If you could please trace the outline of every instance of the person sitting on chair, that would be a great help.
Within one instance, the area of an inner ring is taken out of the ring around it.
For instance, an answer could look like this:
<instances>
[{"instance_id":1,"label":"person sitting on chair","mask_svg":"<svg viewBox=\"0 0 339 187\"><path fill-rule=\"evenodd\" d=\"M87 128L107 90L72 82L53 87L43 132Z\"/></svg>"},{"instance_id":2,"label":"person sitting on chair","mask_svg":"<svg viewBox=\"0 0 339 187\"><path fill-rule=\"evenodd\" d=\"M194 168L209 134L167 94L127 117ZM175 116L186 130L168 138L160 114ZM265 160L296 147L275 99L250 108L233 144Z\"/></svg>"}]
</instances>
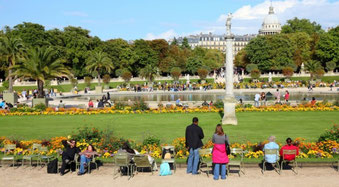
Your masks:
<instances>
[{"instance_id":1,"label":"person sitting on chair","mask_svg":"<svg viewBox=\"0 0 339 187\"><path fill-rule=\"evenodd\" d=\"M75 154L77 154L80 152L79 148L76 147L76 141L74 140L69 141L63 140L62 143L64 145L65 149L62 154L62 165L60 169L60 174L62 177L65 173L66 166L70 164L71 170L74 171L75 171L76 167L74 162L71 161L74 161Z\"/></svg>"},{"instance_id":2,"label":"person sitting on chair","mask_svg":"<svg viewBox=\"0 0 339 187\"><path fill-rule=\"evenodd\" d=\"M280 164L283 160L290 161L291 161L295 159L295 156L299 155L299 151L298 147L297 147L292 144L292 140L291 138L287 138L286 141L287 144L280 149ZM292 154L287 154L283 155L283 150L296 150L296 155Z\"/></svg>"},{"instance_id":3,"label":"person sitting on chair","mask_svg":"<svg viewBox=\"0 0 339 187\"><path fill-rule=\"evenodd\" d=\"M279 149L279 145L275 142L275 136L271 136L268 138L269 142L270 143L265 144L264 148L263 149L264 152L266 149ZM265 158L264 158L266 162L272 164L277 162L279 154L278 156L278 154L276 155L265 155Z\"/></svg>"},{"instance_id":4,"label":"person sitting on chair","mask_svg":"<svg viewBox=\"0 0 339 187\"><path fill-rule=\"evenodd\" d=\"M79 152L80 158L80 168L78 174L79 175L83 175L85 172L85 164L89 163L92 160L93 156L98 155L99 155L96 151L94 147L90 144L91 145L88 145L87 149L84 151L80 153Z\"/></svg>"}]
</instances>

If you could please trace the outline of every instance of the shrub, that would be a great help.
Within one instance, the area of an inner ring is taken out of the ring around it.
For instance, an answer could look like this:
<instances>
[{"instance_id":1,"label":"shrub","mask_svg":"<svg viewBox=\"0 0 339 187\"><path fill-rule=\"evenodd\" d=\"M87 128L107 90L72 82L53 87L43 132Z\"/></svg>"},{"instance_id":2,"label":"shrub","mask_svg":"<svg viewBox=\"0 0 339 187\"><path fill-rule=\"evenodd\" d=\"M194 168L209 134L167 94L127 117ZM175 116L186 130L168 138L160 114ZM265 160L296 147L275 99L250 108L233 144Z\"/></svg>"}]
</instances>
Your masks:
<instances>
[{"instance_id":1,"label":"shrub","mask_svg":"<svg viewBox=\"0 0 339 187\"><path fill-rule=\"evenodd\" d=\"M146 103L142 100L138 101L135 101L132 107L132 110L140 110L145 111L143 110L148 110L149 108L147 104L148 103Z\"/></svg>"},{"instance_id":2,"label":"shrub","mask_svg":"<svg viewBox=\"0 0 339 187\"><path fill-rule=\"evenodd\" d=\"M336 63L333 61L329 61L331 62L327 62L326 65L326 69L329 71L333 71L336 67Z\"/></svg>"},{"instance_id":3,"label":"shrub","mask_svg":"<svg viewBox=\"0 0 339 187\"><path fill-rule=\"evenodd\" d=\"M109 74L105 74L103 77L103 83L107 85L111 82L110 81L111 78Z\"/></svg>"},{"instance_id":4,"label":"shrub","mask_svg":"<svg viewBox=\"0 0 339 187\"><path fill-rule=\"evenodd\" d=\"M221 109L224 108L224 104L222 100L217 100L213 105L217 108Z\"/></svg>"},{"instance_id":5,"label":"shrub","mask_svg":"<svg viewBox=\"0 0 339 187\"><path fill-rule=\"evenodd\" d=\"M321 68L319 69L317 69L314 74L317 79L321 79L325 73L325 71Z\"/></svg>"},{"instance_id":6,"label":"shrub","mask_svg":"<svg viewBox=\"0 0 339 187\"><path fill-rule=\"evenodd\" d=\"M209 72L206 68L201 68L197 70L198 76L199 76L201 80L205 80Z\"/></svg>"},{"instance_id":7,"label":"shrub","mask_svg":"<svg viewBox=\"0 0 339 187\"><path fill-rule=\"evenodd\" d=\"M9 89L9 81L7 80L5 81L4 82L3 80L2 85L6 90Z\"/></svg>"},{"instance_id":8,"label":"shrub","mask_svg":"<svg viewBox=\"0 0 339 187\"><path fill-rule=\"evenodd\" d=\"M287 78L289 78L293 76L294 70L292 67L286 67L282 69L282 71L283 75Z\"/></svg>"},{"instance_id":9,"label":"shrub","mask_svg":"<svg viewBox=\"0 0 339 187\"><path fill-rule=\"evenodd\" d=\"M171 73L170 71L172 78L175 80L173 81L178 81L181 74L181 68L177 67L173 67L171 70Z\"/></svg>"},{"instance_id":10,"label":"shrub","mask_svg":"<svg viewBox=\"0 0 339 187\"><path fill-rule=\"evenodd\" d=\"M157 137L153 135L149 135L143 140L143 144L144 146L149 145L155 145L159 146L160 144L160 139Z\"/></svg>"},{"instance_id":11,"label":"shrub","mask_svg":"<svg viewBox=\"0 0 339 187\"><path fill-rule=\"evenodd\" d=\"M126 83L130 81L132 77L132 73L130 71L126 70L121 73L121 77Z\"/></svg>"},{"instance_id":12,"label":"shrub","mask_svg":"<svg viewBox=\"0 0 339 187\"><path fill-rule=\"evenodd\" d=\"M76 140L77 141L85 140L88 141L99 141L101 138L103 134L103 132L98 129L94 127L91 128L87 126L83 126L78 128L76 133L72 135L72 138Z\"/></svg>"},{"instance_id":13,"label":"shrub","mask_svg":"<svg viewBox=\"0 0 339 187\"><path fill-rule=\"evenodd\" d=\"M121 110L125 109L126 105L127 104L120 102L116 102L118 103L115 103L114 107L116 108L114 109Z\"/></svg>"},{"instance_id":14,"label":"shrub","mask_svg":"<svg viewBox=\"0 0 339 187\"><path fill-rule=\"evenodd\" d=\"M318 140L319 142L323 141L332 140L338 142L339 142L339 129L338 125L335 124L331 129L325 131L325 133L324 133L320 136Z\"/></svg>"},{"instance_id":15,"label":"shrub","mask_svg":"<svg viewBox=\"0 0 339 187\"><path fill-rule=\"evenodd\" d=\"M39 111L45 111L47 107L46 106L45 104L41 103L36 105L35 104L34 108Z\"/></svg>"},{"instance_id":16,"label":"shrub","mask_svg":"<svg viewBox=\"0 0 339 187\"><path fill-rule=\"evenodd\" d=\"M246 67L246 71L250 73L252 70L257 69L258 69L258 66L255 64L248 64Z\"/></svg>"},{"instance_id":17,"label":"shrub","mask_svg":"<svg viewBox=\"0 0 339 187\"><path fill-rule=\"evenodd\" d=\"M85 78L84 76L84 81L87 87L90 87L91 86L92 78L88 76L86 76Z\"/></svg>"},{"instance_id":18,"label":"shrub","mask_svg":"<svg viewBox=\"0 0 339 187\"><path fill-rule=\"evenodd\" d=\"M251 70L250 74L252 75L250 75L252 79L258 79L260 77L260 73L261 74L259 69L255 69Z\"/></svg>"},{"instance_id":19,"label":"shrub","mask_svg":"<svg viewBox=\"0 0 339 187\"><path fill-rule=\"evenodd\" d=\"M74 87L78 85L78 80L74 78L71 78L70 83L71 81L72 86Z\"/></svg>"}]
</instances>

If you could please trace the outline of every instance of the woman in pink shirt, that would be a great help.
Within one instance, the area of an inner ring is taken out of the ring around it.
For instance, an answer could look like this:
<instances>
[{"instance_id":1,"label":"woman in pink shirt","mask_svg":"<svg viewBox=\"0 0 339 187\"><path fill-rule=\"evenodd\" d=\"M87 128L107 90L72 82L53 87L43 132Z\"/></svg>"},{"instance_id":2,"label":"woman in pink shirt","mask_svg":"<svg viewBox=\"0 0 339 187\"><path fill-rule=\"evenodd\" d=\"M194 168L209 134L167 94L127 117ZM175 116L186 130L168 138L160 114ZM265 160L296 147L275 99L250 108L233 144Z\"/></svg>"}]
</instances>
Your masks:
<instances>
[{"instance_id":1,"label":"woman in pink shirt","mask_svg":"<svg viewBox=\"0 0 339 187\"><path fill-rule=\"evenodd\" d=\"M213 136L212 141L214 144L213 150L212 153L212 160L215 165L214 168L214 180L218 180L219 178L220 170L221 172L221 179L226 179L226 165L229 161L229 159L226 150L226 141L228 144L228 138L226 134L225 134L221 125L219 123L216 127L215 133Z\"/></svg>"},{"instance_id":2,"label":"woman in pink shirt","mask_svg":"<svg viewBox=\"0 0 339 187\"><path fill-rule=\"evenodd\" d=\"M288 91L286 89L285 98L285 102L288 103L290 95Z\"/></svg>"},{"instance_id":3,"label":"woman in pink shirt","mask_svg":"<svg viewBox=\"0 0 339 187\"><path fill-rule=\"evenodd\" d=\"M89 163L95 155L99 155L95 150L95 149L92 145L88 145L87 149L84 151L80 153L79 152L80 158L80 168L78 174L79 175L83 175L85 172L85 164Z\"/></svg>"}]
</instances>

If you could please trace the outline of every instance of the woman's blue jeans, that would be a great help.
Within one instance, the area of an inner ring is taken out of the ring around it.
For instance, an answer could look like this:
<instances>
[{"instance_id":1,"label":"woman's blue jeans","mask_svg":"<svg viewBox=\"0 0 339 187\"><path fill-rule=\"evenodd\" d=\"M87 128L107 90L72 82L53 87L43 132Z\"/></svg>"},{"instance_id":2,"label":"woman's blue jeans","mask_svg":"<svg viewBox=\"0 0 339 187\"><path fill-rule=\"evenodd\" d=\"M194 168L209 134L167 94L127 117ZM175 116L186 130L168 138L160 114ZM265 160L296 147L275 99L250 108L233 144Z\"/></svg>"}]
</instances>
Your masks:
<instances>
[{"instance_id":1,"label":"woman's blue jeans","mask_svg":"<svg viewBox=\"0 0 339 187\"><path fill-rule=\"evenodd\" d=\"M226 164L215 164L214 169L214 179L217 180L219 179L219 175L221 171L221 179L226 179Z\"/></svg>"},{"instance_id":2,"label":"woman's blue jeans","mask_svg":"<svg viewBox=\"0 0 339 187\"><path fill-rule=\"evenodd\" d=\"M86 157L85 155L81 155L80 160L80 171L78 172L83 173L85 172L84 166L85 168L85 163L89 163L91 160L91 159Z\"/></svg>"}]
</instances>

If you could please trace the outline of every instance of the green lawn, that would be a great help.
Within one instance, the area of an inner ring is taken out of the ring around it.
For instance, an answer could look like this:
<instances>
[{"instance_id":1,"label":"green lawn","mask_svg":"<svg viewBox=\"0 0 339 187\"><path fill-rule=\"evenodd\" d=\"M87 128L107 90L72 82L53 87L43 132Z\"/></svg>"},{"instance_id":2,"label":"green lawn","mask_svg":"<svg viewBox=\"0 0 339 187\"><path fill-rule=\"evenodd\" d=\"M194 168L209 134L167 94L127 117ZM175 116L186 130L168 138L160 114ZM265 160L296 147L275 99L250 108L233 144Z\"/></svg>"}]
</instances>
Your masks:
<instances>
[{"instance_id":1,"label":"green lawn","mask_svg":"<svg viewBox=\"0 0 339 187\"><path fill-rule=\"evenodd\" d=\"M320 79L324 82L333 82L334 80L338 81L339 80L339 76L324 76ZM290 80L297 81L309 81L310 79L310 77L291 77ZM276 78L272 78L273 81L284 81L284 78L274 77ZM248 82L252 79L249 78L246 78L245 77L244 82ZM268 81L268 78L259 78L260 82L262 80Z\"/></svg>"},{"instance_id":2,"label":"green lawn","mask_svg":"<svg viewBox=\"0 0 339 187\"><path fill-rule=\"evenodd\" d=\"M216 113L196 113L194 114L137 114L123 115L117 114L111 115L107 114L97 115L55 116L8 116L0 117L0 136L4 136L22 139L42 139L57 136L66 136L72 134L77 128L85 125L97 127L101 129L110 128L116 136L132 139L139 141L143 140L144 137L149 134L155 135L161 138L162 142L170 142L175 138L184 136L185 127L191 123L191 119L195 116L199 117L200 125L203 129L205 134L205 142L212 136L216 124L220 122L220 116ZM265 140L270 135L275 135L278 141L283 142L288 136L293 138L300 137L306 138L309 141L316 141L319 136L326 129L339 122L339 111L331 112L249 112L237 113L239 124L238 126L225 126L224 129L230 137L230 142L244 142L248 141L257 142Z\"/></svg>"}]
</instances>

